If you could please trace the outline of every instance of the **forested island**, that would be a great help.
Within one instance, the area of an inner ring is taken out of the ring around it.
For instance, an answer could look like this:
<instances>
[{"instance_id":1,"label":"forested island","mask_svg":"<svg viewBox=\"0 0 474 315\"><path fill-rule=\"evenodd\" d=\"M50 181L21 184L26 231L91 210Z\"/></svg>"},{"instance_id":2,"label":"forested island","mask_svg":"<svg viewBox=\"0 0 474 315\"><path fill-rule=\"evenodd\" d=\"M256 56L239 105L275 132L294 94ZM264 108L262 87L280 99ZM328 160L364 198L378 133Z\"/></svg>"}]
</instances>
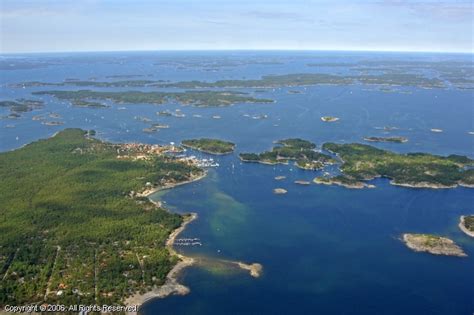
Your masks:
<instances>
[{"instance_id":1,"label":"forested island","mask_svg":"<svg viewBox=\"0 0 474 315\"><path fill-rule=\"evenodd\" d=\"M240 92L201 91L169 92L147 92L137 91L109 92L85 90L73 91L53 91L43 91L33 92L34 95L50 95L62 100L70 101L73 104L85 104L99 100L108 100L118 104L128 103L133 104L145 103L146 104L163 104L174 101L183 105L191 105L199 107L212 107L229 106L238 103L272 103L274 100L267 99L255 98Z\"/></svg>"},{"instance_id":2,"label":"forested island","mask_svg":"<svg viewBox=\"0 0 474 315\"><path fill-rule=\"evenodd\" d=\"M275 142L277 146L273 147L271 151L267 151L260 153L240 153L240 159L244 162L253 162L265 164L286 164L292 159L297 167L310 170L319 170L330 164L338 164L342 174L335 176L321 176L314 179L314 183L327 185L334 184L350 188L370 188L374 187L366 182L378 177L390 178L390 184L408 187L419 188L453 188L458 186L474 187L474 161L466 156L450 155L446 157L424 153L416 153L400 154L368 145L355 143L345 144L325 143L322 147L323 152L318 152L314 143L301 139L288 139Z\"/></svg>"},{"instance_id":3,"label":"forested island","mask_svg":"<svg viewBox=\"0 0 474 315\"><path fill-rule=\"evenodd\" d=\"M9 109L11 113L7 118L17 118L21 117L21 113L29 112L34 110L43 108L44 107L44 103L43 102L38 100L22 99L18 99L14 101L8 100L0 101L0 108L7 108Z\"/></svg>"},{"instance_id":4,"label":"forested island","mask_svg":"<svg viewBox=\"0 0 474 315\"><path fill-rule=\"evenodd\" d=\"M179 227L183 220L180 215L171 213L148 200L147 194L155 190L198 179L206 173L190 160L180 160L165 154L171 147L142 144L111 144L91 138L96 133L75 129L67 129L48 139L37 141L16 150L0 154L0 207L1 211L0 230L2 234L0 241L0 305L53 304L121 304L128 297L138 292L146 292L159 285L163 284L168 273L178 261L177 257L170 254L165 245L170 233Z\"/></svg>"},{"instance_id":5,"label":"forested island","mask_svg":"<svg viewBox=\"0 0 474 315\"><path fill-rule=\"evenodd\" d=\"M333 179L341 182L343 178L352 182L359 181L359 182L373 179L377 177L385 177L391 179L391 184L409 187L422 188L451 188L459 185L467 187L474 187L474 169L465 167L474 165L474 160L464 156L454 155L450 155L446 157L424 153L416 153L400 154L363 144L345 144L325 143L322 148L327 151L335 154L340 158L342 163L340 166L343 175Z\"/></svg>"},{"instance_id":6,"label":"forested island","mask_svg":"<svg viewBox=\"0 0 474 315\"><path fill-rule=\"evenodd\" d=\"M414 234L406 233L402 235L402 239L406 246L414 251L419 252L427 252L431 254L437 255L441 255L463 257L467 257L467 255L455 242L448 238L430 234Z\"/></svg>"},{"instance_id":7,"label":"forested island","mask_svg":"<svg viewBox=\"0 0 474 315\"><path fill-rule=\"evenodd\" d=\"M278 146L273 147L271 151L267 151L258 154L254 153L240 153L240 159L244 162L253 162L265 164L287 164L290 160L295 162L296 166L303 169L314 170L321 169L326 165L334 163L335 161L331 156L315 151L316 146L315 144L305 140L297 138L286 139L275 142Z\"/></svg>"},{"instance_id":8,"label":"forested island","mask_svg":"<svg viewBox=\"0 0 474 315\"><path fill-rule=\"evenodd\" d=\"M461 216L459 226L462 231L467 235L473 237L474 237L474 215L468 215L464 216Z\"/></svg>"},{"instance_id":9,"label":"forested island","mask_svg":"<svg viewBox=\"0 0 474 315\"><path fill-rule=\"evenodd\" d=\"M71 103L72 105L77 107L92 108L106 108L110 106L98 102L83 100L85 99L78 99L76 100L72 100Z\"/></svg>"},{"instance_id":10,"label":"forested island","mask_svg":"<svg viewBox=\"0 0 474 315\"><path fill-rule=\"evenodd\" d=\"M203 138L199 139L195 139L183 140L182 143L183 146L197 150L207 153L214 154L229 154L233 152L235 148L235 144L231 142L217 139Z\"/></svg>"}]
</instances>

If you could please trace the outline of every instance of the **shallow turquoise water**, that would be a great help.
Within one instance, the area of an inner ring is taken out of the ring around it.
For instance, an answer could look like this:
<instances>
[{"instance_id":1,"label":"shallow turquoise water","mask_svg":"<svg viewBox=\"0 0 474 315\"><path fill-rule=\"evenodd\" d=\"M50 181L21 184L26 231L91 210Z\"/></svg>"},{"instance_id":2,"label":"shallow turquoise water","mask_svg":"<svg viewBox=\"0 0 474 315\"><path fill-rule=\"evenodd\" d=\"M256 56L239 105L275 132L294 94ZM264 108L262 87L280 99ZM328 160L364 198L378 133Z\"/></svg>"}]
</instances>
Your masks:
<instances>
[{"instance_id":1,"label":"shallow turquoise water","mask_svg":"<svg viewBox=\"0 0 474 315\"><path fill-rule=\"evenodd\" d=\"M460 232L457 226L459 215L474 212L474 190L463 188L445 190L411 189L392 186L384 179L375 180L376 189L358 190L314 185L302 186L292 183L298 179L311 180L320 173L300 170L290 165L271 166L240 163L236 154L217 157L220 167L211 170L206 179L170 190L160 196L171 210L182 212L197 212L199 216L181 236L200 237L204 246L184 249L185 254L261 263L264 268L262 276L256 280L244 272L227 274L196 267L189 268L182 274L182 282L192 289L189 295L151 301L142 307L142 314L308 314L472 314L474 310L474 241ZM278 100L274 105L239 104L228 108L193 108L170 104L161 106L125 105L126 110L73 108L52 98L44 97L48 104L44 110L26 114L19 120L0 120L0 147L2 151L13 149L67 127L78 127L97 130L101 138L113 141L140 141L152 143L166 143L192 137L219 137L237 143L237 152L266 150L272 146L272 141L289 137L300 137L317 142L361 142L363 137L387 135L377 127L394 126L401 128L388 134L409 137L407 144L375 144L380 147L402 152L421 151L445 155L456 153L474 157L474 136L466 134L474 129L473 95L470 91L402 89L412 94L384 93L368 86L318 86L298 89L304 94L288 94L286 89L268 90L254 95ZM186 55L149 54L116 54L48 56L61 59L57 65L31 70L0 71L2 99L28 97L30 92L48 88L9 89L5 83L34 80L61 81L68 77L86 78L120 74L152 74L152 78L172 80L248 78L274 73L317 72L305 64L315 60L332 60L328 53L287 55L276 52L270 56L282 60L284 64L236 66L215 72L204 72L198 68L177 69L170 66L152 66L159 58L184 59ZM403 232L434 233L450 237L464 248L470 258L441 257L411 252L398 239ZM55 111L64 117L65 126L47 127L31 120L32 115ZM134 119L136 115L151 117L154 121L169 124L170 128L151 135L141 132L146 125ZM348 61L395 56L338 53L334 57ZM155 111L179 108L187 115L182 119L157 117ZM466 58L466 56L400 55L396 58ZM319 121L324 114L341 117L341 122L330 124ZM268 114L268 119L258 120L247 119L244 115ZM273 195L272 190L277 187L288 189L287 195ZM251 53L236 53L233 58L256 58ZM216 58L213 54L196 54L191 57ZM441 134L431 133L430 128L445 129ZM273 180L278 175L288 176L283 182ZM221 120L211 119L215 114L222 116ZM16 128L4 128L13 123ZM324 69L338 72L342 69Z\"/></svg>"}]
</instances>

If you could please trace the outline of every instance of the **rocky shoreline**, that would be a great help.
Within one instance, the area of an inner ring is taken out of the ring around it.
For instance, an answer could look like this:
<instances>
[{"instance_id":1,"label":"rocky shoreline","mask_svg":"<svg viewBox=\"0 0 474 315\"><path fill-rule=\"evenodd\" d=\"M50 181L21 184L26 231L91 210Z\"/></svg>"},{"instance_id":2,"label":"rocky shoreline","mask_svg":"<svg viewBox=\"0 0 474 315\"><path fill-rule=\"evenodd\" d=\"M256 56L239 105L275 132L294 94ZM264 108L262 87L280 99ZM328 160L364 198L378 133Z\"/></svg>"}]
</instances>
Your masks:
<instances>
[{"instance_id":1,"label":"rocky shoreline","mask_svg":"<svg viewBox=\"0 0 474 315\"><path fill-rule=\"evenodd\" d=\"M177 256L180 260L170 271L167 276L164 284L160 286L156 286L150 291L143 294L137 293L127 298L124 302L125 305L136 305L140 306L149 300L156 298L164 298L170 295L185 295L191 292L189 288L179 283L178 280L179 273L185 268L194 264L194 259L178 253L174 250L173 245L176 238L186 227L191 222L197 218L197 213L192 213L186 217L180 227L179 227L171 233L166 243L166 246L172 256ZM132 315L137 313L128 313Z\"/></svg>"},{"instance_id":2,"label":"rocky shoreline","mask_svg":"<svg viewBox=\"0 0 474 315\"><path fill-rule=\"evenodd\" d=\"M474 185L469 185L460 183L455 185L447 185L435 184L427 182L411 183L407 183L395 182L394 180L390 180L391 185L403 187L408 188L423 189L421 188L430 189L451 189L460 186L468 188L474 188ZM337 179L321 177L317 177L312 181L317 184L330 185L336 185L351 189L375 188L375 186L371 184L366 183L362 181L358 181L351 183L346 183ZM375 178L368 178L362 180L371 180Z\"/></svg>"},{"instance_id":3,"label":"rocky shoreline","mask_svg":"<svg viewBox=\"0 0 474 315\"><path fill-rule=\"evenodd\" d=\"M328 185L328 186L332 185L336 185L351 189L375 188L375 186L370 184L365 183L360 181L356 181L352 183L346 183L336 179L331 178L317 177L312 181L317 184Z\"/></svg>"},{"instance_id":4,"label":"rocky shoreline","mask_svg":"<svg viewBox=\"0 0 474 315\"><path fill-rule=\"evenodd\" d=\"M245 159L241 157L238 158L243 162L250 163L256 163L266 165L276 165L280 164L287 165L289 164L288 160L277 161L261 160L253 160Z\"/></svg>"},{"instance_id":5,"label":"rocky shoreline","mask_svg":"<svg viewBox=\"0 0 474 315\"><path fill-rule=\"evenodd\" d=\"M176 238L186 227L189 223L197 219L197 213L192 213L185 217L181 225L170 234L166 243L166 247L170 253L170 255L178 257L180 261L170 270L166 277L165 283L160 286L155 286L152 290L142 294L136 293L124 300L124 304L129 306L132 305L136 305L140 306L150 299L166 297L170 295L185 295L190 292L189 288L181 284L177 280L180 272L185 268L194 264L194 259L178 253L174 250L173 245ZM142 197L148 197L150 201L158 207L162 206L161 202L151 200L149 197L156 192L197 181L203 178L208 174L204 170L203 173L197 176L192 176L189 180L177 183L169 184L145 190L136 195ZM128 314L136 314L134 311Z\"/></svg>"},{"instance_id":6,"label":"rocky shoreline","mask_svg":"<svg viewBox=\"0 0 474 315\"><path fill-rule=\"evenodd\" d=\"M402 183L394 182L392 179L390 182L391 185L404 187L411 188L420 188L439 189L446 189L455 188L459 185L455 185L447 186L448 185L435 184L426 182L410 183Z\"/></svg>"},{"instance_id":7,"label":"rocky shoreline","mask_svg":"<svg viewBox=\"0 0 474 315\"><path fill-rule=\"evenodd\" d=\"M246 264L242 262L236 262L238 266L242 269L247 270L249 271L251 276L255 278L256 278L260 277L263 267L262 265L258 263Z\"/></svg>"}]
</instances>

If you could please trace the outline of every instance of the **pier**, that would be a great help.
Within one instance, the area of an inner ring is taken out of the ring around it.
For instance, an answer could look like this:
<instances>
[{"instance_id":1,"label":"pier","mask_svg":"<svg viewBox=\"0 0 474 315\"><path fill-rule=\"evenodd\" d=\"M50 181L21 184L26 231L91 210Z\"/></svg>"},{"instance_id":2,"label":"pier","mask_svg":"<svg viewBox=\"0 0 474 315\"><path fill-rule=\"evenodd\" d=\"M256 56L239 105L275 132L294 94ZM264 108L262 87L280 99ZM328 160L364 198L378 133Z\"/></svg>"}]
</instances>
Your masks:
<instances>
[{"instance_id":1,"label":"pier","mask_svg":"<svg viewBox=\"0 0 474 315\"><path fill-rule=\"evenodd\" d=\"M199 238L180 238L175 240L173 244L173 245L178 246L202 246L202 243Z\"/></svg>"}]
</instances>

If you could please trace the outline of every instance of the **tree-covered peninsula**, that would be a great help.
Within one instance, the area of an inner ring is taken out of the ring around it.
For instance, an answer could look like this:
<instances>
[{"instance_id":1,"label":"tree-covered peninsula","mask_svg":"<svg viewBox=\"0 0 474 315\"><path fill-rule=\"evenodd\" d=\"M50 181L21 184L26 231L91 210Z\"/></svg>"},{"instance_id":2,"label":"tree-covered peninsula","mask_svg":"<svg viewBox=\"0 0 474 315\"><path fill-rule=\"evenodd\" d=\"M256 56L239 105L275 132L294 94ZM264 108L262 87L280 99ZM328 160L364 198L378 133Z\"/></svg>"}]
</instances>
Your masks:
<instances>
[{"instance_id":1,"label":"tree-covered peninsula","mask_svg":"<svg viewBox=\"0 0 474 315\"><path fill-rule=\"evenodd\" d=\"M171 255L165 245L167 238L182 222L182 216L171 213L150 202L146 196L150 191L195 179L203 175L203 170L191 162L181 161L166 154L167 147L137 144L110 144L90 137L94 134L77 129L67 129L48 139L37 141L16 150L0 154L0 278L0 305L17 305L49 303L74 304L120 304L127 297L137 292L144 292L164 282L167 274L179 259Z\"/></svg>"},{"instance_id":2,"label":"tree-covered peninsula","mask_svg":"<svg viewBox=\"0 0 474 315\"><path fill-rule=\"evenodd\" d=\"M229 154L233 152L235 147L234 143L217 139L202 138L200 139L195 139L183 140L182 143L183 146L197 150L207 153L214 154Z\"/></svg>"}]
</instances>

